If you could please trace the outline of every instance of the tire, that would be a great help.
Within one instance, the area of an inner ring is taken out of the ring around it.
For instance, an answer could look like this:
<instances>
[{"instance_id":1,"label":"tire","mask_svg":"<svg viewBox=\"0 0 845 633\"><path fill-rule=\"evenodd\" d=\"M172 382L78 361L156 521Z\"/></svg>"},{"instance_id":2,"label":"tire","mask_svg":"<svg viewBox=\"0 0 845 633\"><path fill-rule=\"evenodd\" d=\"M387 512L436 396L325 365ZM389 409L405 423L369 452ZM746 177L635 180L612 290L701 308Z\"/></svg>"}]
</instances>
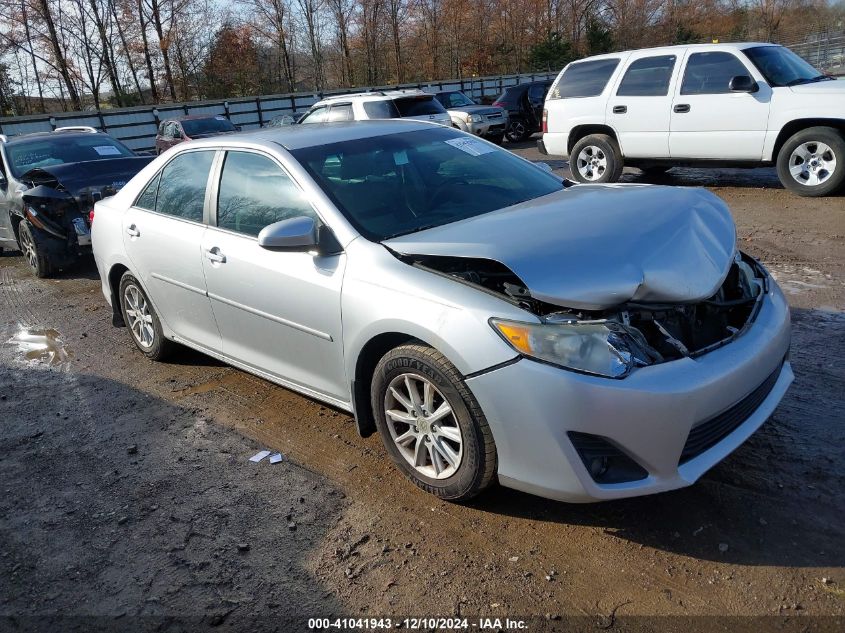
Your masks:
<instances>
[{"instance_id":1,"label":"tire","mask_svg":"<svg viewBox=\"0 0 845 633\"><path fill-rule=\"evenodd\" d=\"M810 197L817 197L829 195L840 189L845 181L845 140L842 133L833 128L820 126L799 131L788 139L781 148L777 157L777 170L779 179L785 188L801 196Z\"/></svg>"},{"instance_id":2,"label":"tire","mask_svg":"<svg viewBox=\"0 0 845 633\"><path fill-rule=\"evenodd\" d=\"M651 178L659 177L664 175L672 168L664 165L653 165L655 166L640 167L640 171L642 171L645 176Z\"/></svg>"},{"instance_id":3,"label":"tire","mask_svg":"<svg viewBox=\"0 0 845 633\"><path fill-rule=\"evenodd\" d=\"M533 134L530 130L528 125L523 119L516 119L509 122L504 136L510 142L521 142L527 140Z\"/></svg>"},{"instance_id":4,"label":"tire","mask_svg":"<svg viewBox=\"0 0 845 633\"><path fill-rule=\"evenodd\" d=\"M456 368L439 351L422 344L407 344L391 350L377 363L371 385L371 402L377 426L387 451L399 469L418 487L444 500L465 501L481 493L493 483L497 464L495 444L484 414ZM410 462L417 456L419 467ZM412 396L410 389L416 394L416 407ZM427 390L430 395L427 405L425 395ZM410 422L400 421L403 416Z\"/></svg>"},{"instance_id":5,"label":"tire","mask_svg":"<svg viewBox=\"0 0 845 633\"><path fill-rule=\"evenodd\" d=\"M583 137L576 142L570 154L570 170L574 179L582 183L610 183L618 181L623 171L624 161L617 142L609 136L602 134L594 134Z\"/></svg>"},{"instance_id":6,"label":"tire","mask_svg":"<svg viewBox=\"0 0 845 633\"><path fill-rule=\"evenodd\" d=\"M501 135L496 135L488 137L487 140L497 145L498 145L502 146L504 138L504 134L499 134Z\"/></svg>"},{"instance_id":7,"label":"tire","mask_svg":"<svg viewBox=\"0 0 845 633\"><path fill-rule=\"evenodd\" d=\"M54 267L42 244L40 244L39 239L33 231L28 221L24 220L19 223L19 242L21 251L30 268L37 278L46 278L53 274Z\"/></svg>"},{"instance_id":8,"label":"tire","mask_svg":"<svg viewBox=\"0 0 845 633\"><path fill-rule=\"evenodd\" d=\"M151 360L159 361L164 359L173 352L175 344L163 336L160 320L141 285L131 273L125 272L121 279L119 287L119 297L121 312L125 323L130 332L133 341L140 351Z\"/></svg>"}]
</instances>

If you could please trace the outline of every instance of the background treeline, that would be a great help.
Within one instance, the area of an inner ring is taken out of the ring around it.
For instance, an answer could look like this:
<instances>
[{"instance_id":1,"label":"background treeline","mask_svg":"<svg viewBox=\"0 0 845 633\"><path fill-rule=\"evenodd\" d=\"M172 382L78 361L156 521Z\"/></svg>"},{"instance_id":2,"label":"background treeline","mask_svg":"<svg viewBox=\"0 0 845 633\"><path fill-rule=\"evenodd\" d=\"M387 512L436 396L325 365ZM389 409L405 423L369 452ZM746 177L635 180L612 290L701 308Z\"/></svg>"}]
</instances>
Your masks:
<instances>
[{"instance_id":1,"label":"background treeline","mask_svg":"<svg viewBox=\"0 0 845 633\"><path fill-rule=\"evenodd\" d=\"M289 92L559 69L572 58L619 49L722 39L797 42L816 32L842 31L845 5L813 0L229 0L0 0L0 110L4 115Z\"/></svg>"}]
</instances>

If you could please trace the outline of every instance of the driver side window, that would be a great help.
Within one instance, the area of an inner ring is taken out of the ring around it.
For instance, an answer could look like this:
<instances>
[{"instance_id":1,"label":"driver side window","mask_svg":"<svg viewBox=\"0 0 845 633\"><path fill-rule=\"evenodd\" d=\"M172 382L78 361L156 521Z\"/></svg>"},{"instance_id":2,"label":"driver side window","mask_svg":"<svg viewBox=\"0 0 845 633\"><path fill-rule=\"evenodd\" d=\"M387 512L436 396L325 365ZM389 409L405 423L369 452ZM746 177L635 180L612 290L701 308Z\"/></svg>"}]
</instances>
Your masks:
<instances>
[{"instance_id":1,"label":"driver side window","mask_svg":"<svg viewBox=\"0 0 845 633\"><path fill-rule=\"evenodd\" d=\"M229 151L226 156L220 180L217 211L217 227L255 237L265 227L278 221L304 216L319 219L302 192L276 162L265 156L251 152Z\"/></svg>"}]
</instances>

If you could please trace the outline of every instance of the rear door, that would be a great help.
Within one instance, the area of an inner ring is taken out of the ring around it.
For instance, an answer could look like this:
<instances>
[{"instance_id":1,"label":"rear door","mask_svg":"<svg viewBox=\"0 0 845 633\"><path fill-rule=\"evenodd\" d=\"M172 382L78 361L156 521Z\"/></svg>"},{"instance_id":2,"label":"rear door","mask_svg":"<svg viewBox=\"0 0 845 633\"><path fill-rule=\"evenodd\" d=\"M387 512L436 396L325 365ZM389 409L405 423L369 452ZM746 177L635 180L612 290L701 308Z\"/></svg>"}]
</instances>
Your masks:
<instances>
[{"instance_id":1,"label":"rear door","mask_svg":"<svg viewBox=\"0 0 845 633\"><path fill-rule=\"evenodd\" d=\"M672 99L670 92L678 73L677 54L656 55L640 53L631 56L606 105L606 116L608 124L616 131L623 154L630 157L669 158L669 139Z\"/></svg>"},{"instance_id":2,"label":"rear door","mask_svg":"<svg viewBox=\"0 0 845 633\"><path fill-rule=\"evenodd\" d=\"M741 59L735 50L713 50L701 51L693 49L687 52L683 73L674 95L669 141L671 157L683 159L761 160L768 122L772 90L748 60ZM732 92L729 87L730 80L737 75L748 75L757 81L759 88L755 93Z\"/></svg>"},{"instance_id":3,"label":"rear door","mask_svg":"<svg viewBox=\"0 0 845 633\"><path fill-rule=\"evenodd\" d=\"M133 265L133 271L138 277L161 317L175 334L190 342L214 351L220 351L220 337L207 294L201 258L201 244L205 230L207 184L216 150L196 150L181 153L174 157L147 186L123 218L123 234L125 249Z\"/></svg>"},{"instance_id":4,"label":"rear door","mask_svg":"<svg viewBox=\"0 0 845 633\"><path fill-rule=\"evenodd\" d=\"M257 236L264 227L280 220L303 216L319 218L298 187L274 158L259 152L240 150L227 152L221 171L216 196L216 220L205 235L202 247L202 258L209 296L222 337L223 352L231 358L296 386L348 402L348 384L345 377L341 339L340 295L346 255L321 256L314 253L270 251L258 245Z\"/></svg>"}]
</instances>

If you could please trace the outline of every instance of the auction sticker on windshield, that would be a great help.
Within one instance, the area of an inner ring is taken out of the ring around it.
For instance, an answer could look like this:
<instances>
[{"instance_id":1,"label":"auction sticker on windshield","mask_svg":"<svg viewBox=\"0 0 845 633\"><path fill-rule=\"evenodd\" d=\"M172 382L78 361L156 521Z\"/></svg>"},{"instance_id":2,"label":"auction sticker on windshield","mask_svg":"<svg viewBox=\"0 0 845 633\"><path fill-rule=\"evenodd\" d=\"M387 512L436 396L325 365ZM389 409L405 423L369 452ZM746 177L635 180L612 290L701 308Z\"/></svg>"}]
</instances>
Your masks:
<instances>
[{"instance_id":1,"label":"auction sticker on windshield","mask_svg":"<svg viewBox=\"0 0 845 633\"><path fill-rule=\"evenodd\" d=\"M473 156L477 156L495 151L495 148L490 146L485 143L473 138L456 138L443 141L446 143L464 152Z\"/></svg>"}]
</instances>

